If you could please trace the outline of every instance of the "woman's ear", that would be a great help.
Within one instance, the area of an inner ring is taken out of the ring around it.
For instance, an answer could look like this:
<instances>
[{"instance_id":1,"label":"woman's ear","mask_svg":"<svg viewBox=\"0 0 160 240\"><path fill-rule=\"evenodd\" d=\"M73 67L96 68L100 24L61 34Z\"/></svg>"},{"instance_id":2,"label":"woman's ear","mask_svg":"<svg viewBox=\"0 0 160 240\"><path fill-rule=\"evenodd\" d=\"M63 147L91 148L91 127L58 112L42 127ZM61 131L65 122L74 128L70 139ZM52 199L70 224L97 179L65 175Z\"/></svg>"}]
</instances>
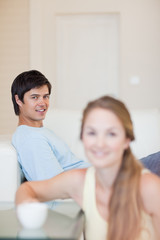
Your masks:
<instances>
[{"instance_id":1,"label":"woman's ear","mask_svg":"<svg viewBox=\"0 0 160 240\"><path fill-rule=\"evenodd\" d=\"M19 98L17 94L15 96L15 100L18 105L21 106L22 106L22 102Z\"/></svg>"},{"instance_id":2,"label":"woman's ear","mask_svg":"<svg viewBox=\"0 0 160 240\"><path fill-rule=\"evenodd\" d=\"M126 138L126 141L124 146L124 150L128 149L128 148L130 145L131 139L130 138Z\"/></svg>"}]
</instances>

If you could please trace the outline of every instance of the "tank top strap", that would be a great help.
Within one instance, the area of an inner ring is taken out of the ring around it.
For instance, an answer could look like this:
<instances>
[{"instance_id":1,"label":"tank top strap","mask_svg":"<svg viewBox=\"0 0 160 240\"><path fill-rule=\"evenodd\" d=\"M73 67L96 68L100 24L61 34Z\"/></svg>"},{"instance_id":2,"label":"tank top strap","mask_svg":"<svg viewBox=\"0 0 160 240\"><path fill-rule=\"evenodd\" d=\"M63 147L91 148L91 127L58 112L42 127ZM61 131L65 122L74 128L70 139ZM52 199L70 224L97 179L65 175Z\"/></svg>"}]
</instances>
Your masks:
<instances>
[{"instance_id":1,"label":"tank top strap","mask_svg":"<svg viewBox=\"0 0 160 240\"><path fill-rule=\"evenodd\" d=\"M141 172L141 174L150 173L150 170L146 168L143 168Z\"/></svg>"}]
</instances>

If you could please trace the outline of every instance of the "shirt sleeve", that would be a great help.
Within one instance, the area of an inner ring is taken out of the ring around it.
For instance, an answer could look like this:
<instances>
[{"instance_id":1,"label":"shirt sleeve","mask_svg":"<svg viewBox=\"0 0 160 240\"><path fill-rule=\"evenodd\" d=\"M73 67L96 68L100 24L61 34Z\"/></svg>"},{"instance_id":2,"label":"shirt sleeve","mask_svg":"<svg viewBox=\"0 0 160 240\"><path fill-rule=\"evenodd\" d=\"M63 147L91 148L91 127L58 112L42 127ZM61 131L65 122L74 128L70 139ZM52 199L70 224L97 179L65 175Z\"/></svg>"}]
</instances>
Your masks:
<instances>
[{"instance_id":1,"label":"shirt sleeve","mask_svg":"<svg viewBox=\"0 0 160 240\"><path fill-rule=\"evenodd\" d=\"M156 152L156 153L151 154L141 159L140 160L143 165L151 171L159 176L160 176L160 152Z\"/></svg>"},{"instance_id":2,"label":"shirt sleeve","mask_svg":"<svg viewBox=\"0 0 160 240\"><path fill-rule=\"evenodd\" d=\"M26 139L26 140L23 144L18 151L19 162L27 180L30 181L41 180L48 179L61 173L64 171L55 155L54 154L50 146L46 140L42 138L33 138L31 139Z\"/></svg>"},{"instance_id":3,"label":"shirt sleeve","mask_svg":"<svg viewBox=\"0 0 160 240\"><path fill-rule=\"evenodd\" d=\"M69 170L79 168L88 168L90 165L90 163L86 161L82 160L78 158L68 149L68 153L67 151L65 159L68 159L68 161L65 161L67 162L63 164L65 172L67 170Z\"/></svg>"}]
</instances>

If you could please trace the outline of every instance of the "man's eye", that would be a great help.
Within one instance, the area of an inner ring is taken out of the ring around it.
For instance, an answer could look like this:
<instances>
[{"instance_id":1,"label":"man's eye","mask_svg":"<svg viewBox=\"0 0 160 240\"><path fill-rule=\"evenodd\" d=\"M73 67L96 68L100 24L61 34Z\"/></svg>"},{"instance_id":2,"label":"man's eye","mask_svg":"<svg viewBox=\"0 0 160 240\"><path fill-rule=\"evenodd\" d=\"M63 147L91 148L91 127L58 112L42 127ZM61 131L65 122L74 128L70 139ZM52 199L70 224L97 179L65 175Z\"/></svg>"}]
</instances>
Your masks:
<instances>
[{"instance_id":1,"label":"man's eye","mask_svg":"<svg viewBox=\"0 0 160 240\"><path fill-rule=\"evenodd\" d=\"M38 99L38 97L36 96L32 96L32 99Z\"/></svg>"},{"instance_id":2,"label":"man's eye","mask_svg":"<svg viewBox=\"0 0 160 240\"><path fill-rule=\"evenodd\" d=\"M49 99L50 97L51 96L47 95L43 97L46 99Z\"/></svg>"}]
</instances>

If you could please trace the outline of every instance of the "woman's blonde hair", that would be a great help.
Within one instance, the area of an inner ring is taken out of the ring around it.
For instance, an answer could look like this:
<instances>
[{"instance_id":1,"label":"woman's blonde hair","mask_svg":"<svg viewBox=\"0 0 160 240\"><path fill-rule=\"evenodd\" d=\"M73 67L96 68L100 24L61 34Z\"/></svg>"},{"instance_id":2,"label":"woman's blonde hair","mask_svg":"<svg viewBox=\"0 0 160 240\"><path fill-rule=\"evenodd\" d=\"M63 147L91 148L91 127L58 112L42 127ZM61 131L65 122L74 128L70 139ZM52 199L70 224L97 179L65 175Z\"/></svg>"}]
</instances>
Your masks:
<instances>
[{"instance_id":1,"label":"woman's blonde hair","mask_svg":"<svg viewBox=\"0 0 160 240\"><path fill-rule=\"evenodd\" d=\"M140 232L142 203L141 202L139 187L142 166L135 158L132 153L130 147L129 147L124 151L122 163L119 170L118 174L113 186L113 192L110 200L109 207L109 214L108 229L107 240L135 240ZM125 131L126 137L130 139L131 141L134 140L133 126L131 118L129 113L125 105L120 101L112 97L108 96L104 96L94 101L88 103L87 107L84 109L83 114L80 137L82 140L83 136L83 129L85 121L88 115L92 110L96 108L100 108L112 111L119 119L123 126Z\"/></svg>"}]
</instances>

